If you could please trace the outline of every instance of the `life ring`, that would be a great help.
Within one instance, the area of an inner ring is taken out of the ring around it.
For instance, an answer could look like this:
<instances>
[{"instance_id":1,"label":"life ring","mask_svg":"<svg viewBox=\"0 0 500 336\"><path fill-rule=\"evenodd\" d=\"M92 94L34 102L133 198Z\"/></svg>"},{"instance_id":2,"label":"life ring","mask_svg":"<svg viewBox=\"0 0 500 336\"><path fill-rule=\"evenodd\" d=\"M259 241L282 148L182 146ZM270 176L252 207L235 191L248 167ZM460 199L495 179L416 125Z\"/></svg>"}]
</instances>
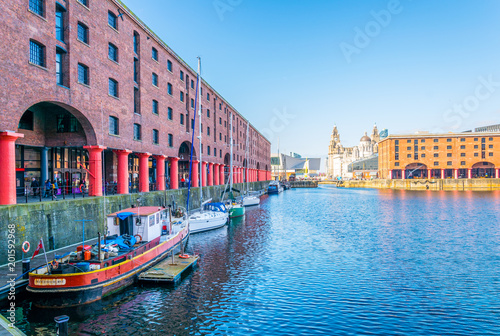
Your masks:
<instances>
[{"instance_id":1,"label":"life ring","mask_svg":"<svg viewBox=\"0 0 500 336\"><path fill-rule=\"evenodd\" d=\"M183 259L187 259L191 257L187 254L179 254L179 258Z\"/></svg>"},{"instance_id":2,"label":"life ring","mask_svg":"<svg viewBox=\"0 0 500 336\"><path fill-rule=\"evenodd\" d=\"M22 251L25 253L29 252L30 248L30 243L28 241L24 241L22 245ZM27 244L27 248L26 246Z\"/></svg>"},{"instance_id":3,"label":"life ring","mask_svg":"<svg viewBox=\"0 0 500 336\"><path fill-rule=\"evenodd\" d=\"M135 237L134 238L138 239L137 240L137 242L141 242L142 240L142 236L138 234L137 234L133 236ZM138 238L139 239L136 238L137 236Z\"/></svg>"},{"instance_id":4,"label":"life ring","mask_svg":"<svg viewBox=\"0 0 500 336\"><path fill-rule=\"evenodd\" d=\"M59 264L57 260L53 259L55 260L51 261L51 263L50 263L52 267L54 270L57 269Z\"/></svg>"}]
</instances>

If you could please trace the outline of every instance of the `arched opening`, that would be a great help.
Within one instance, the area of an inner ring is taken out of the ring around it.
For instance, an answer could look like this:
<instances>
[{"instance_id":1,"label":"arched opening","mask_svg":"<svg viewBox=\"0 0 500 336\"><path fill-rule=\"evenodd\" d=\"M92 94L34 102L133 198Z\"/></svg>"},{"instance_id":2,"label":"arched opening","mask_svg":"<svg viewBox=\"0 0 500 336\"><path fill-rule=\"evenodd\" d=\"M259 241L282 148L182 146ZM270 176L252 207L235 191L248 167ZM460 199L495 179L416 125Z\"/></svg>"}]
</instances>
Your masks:
<instances>
[{"instance_id":1,"label":"arched opening","mask_svg":"<svg viewBox=\"0 0 500 336\"><path fill-rule=\"evenodd\" d=\"M246 183L247 181L247 167L248 169L247 159L244 159L243 162L244 171L243 174L243 182Z\"/></svg>"},{"instance_id":2,"label":"arched opening","mask_svg":"<svg viewBox=\"0 0 500 336\"><path fill-rule=\"evenodd\" d=\"M89 164L87 151L82 146L98 144L93 126L83 113L72 107L62 103L45 101L33 105L24 112L19 121L17 132L24 134L24 138L18 140L16 146L16 186L21 194L25 190L34 196L41 196L49 197L51 193L56 196L62 194L81 194L81 185L85 185L84 190L88 188L88 174ZM50 185L58 186L54 191L50 191Z\"/></svg>"},{"instance_id":3,"label":"arched opening","mask_svg":"<svg viewBox=\"0 0 500 336\"><path fill-rule=\"evenodd\" d=\"M478 162L472 166L472 169L471 174L472 178L495 178L495 165L489 162Z\"/></svg>"},{"instance_id":4,"label":"arched opening","mask_svg":"<svg viewBox=\"0 0 500 336\"><path fill-rule=\"evenodd\" d=\"M257 163L256 167L257 171L257 181L261 181L261 176L260 167L260 163Z\"/></svg>"},{"instance_id":5,"label":"arched opening","mask_svg":"<svg viewBox=\"0 0 500 336\"><path fill-rule=\"evenodd\" d=\"M178 166L178 179L181 183L180 184L180 188L187 187L188 183L186 182L189 180L191 151L191 149L193 154L192 156L192 160L197 160L196 151L191 145L191 142L185 141L180 145L178 155L179 159Z\"/></svg>"},{"instance_id":6,"label":"arched opening","mask_svg":"<svg viewBox=\"0 0 500 336\"><path fill-rule=\"evenodd\" d=\"M405 169L404 174L405 172L405 178L410 179L416 178L414 179L423 178L428 178L428 172L427 167L425 164L417 163L413 163L406 166Z\"/></svg>"}]
</instances>

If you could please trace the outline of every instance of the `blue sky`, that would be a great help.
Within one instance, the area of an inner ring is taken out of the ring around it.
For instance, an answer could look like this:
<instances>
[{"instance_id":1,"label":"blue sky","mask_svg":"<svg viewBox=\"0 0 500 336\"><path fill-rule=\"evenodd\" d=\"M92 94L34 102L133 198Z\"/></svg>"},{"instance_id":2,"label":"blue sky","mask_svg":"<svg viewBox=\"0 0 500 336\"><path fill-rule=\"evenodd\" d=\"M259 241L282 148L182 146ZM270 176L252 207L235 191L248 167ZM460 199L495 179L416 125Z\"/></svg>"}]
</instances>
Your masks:
<instances>
[{"instance_id":1,"label":"blue sky","mask_svg":"<svg viewBox=\"0 0 500 336\"><path fill-rule=\"evenodd\" d=\"M374 122L380 129L387 128L391 135L419 131L443 132L468 130L481 125L500 123L500 1L494 0L392 0L388 1L300 0L124 0L125 4L188 63L196 69L196 56L202 56L203 77L224 97L272 141L272 152L277 152L278 138L281 153L293 151L306 156L326 157L332 126L337 123L344 146L356 145L365 131L371 132Z\"/></svg>"}]
</instances>

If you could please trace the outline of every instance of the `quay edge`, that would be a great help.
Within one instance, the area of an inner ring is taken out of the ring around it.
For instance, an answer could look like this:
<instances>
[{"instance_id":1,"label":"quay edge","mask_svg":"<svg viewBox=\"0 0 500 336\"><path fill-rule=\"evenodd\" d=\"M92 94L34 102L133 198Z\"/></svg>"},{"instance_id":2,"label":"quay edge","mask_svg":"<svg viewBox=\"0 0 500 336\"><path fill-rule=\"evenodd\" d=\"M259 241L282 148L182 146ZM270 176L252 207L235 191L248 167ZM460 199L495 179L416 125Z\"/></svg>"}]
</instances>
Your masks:
<instances>
[{"instance_id":1,"label":"quay edge","mask_svg":"<svg viewBox=\"0 0 500 336\"><path fill-rule=\"evenodd\" d=\"M355 180L342 181L342 184L336 183L338 187L353 188L365 188L386 189L401 190L424 191L430 190L431 191L489 191L500 190L500 179L492 179L479 178L475 179L402 179L398 180L394 179Z\"/></svg>"}]
</instances>

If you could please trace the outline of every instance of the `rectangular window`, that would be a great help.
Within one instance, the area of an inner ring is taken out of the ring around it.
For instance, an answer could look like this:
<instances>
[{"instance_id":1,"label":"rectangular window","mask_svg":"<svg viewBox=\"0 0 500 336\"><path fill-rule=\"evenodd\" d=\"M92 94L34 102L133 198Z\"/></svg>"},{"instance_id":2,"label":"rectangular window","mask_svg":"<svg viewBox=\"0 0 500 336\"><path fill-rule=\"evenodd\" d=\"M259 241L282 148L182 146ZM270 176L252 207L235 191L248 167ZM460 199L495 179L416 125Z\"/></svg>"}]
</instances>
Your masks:
<instances>
[{"instance_id":1,"label":"rectangular window","mask_svg":"<svg viewBox=\"0 0 500 336\"><path fill-rule=\"evenodd\" d=\"M44 15L44 1L42 0L30 0L29 3L29 9L33 12L43 17Z\"/></svg>"},{"instance_id":2,"label":"rectangular window","mask_svg":"<svg viewBox=\"0 0 500 336\"><path fill-rule=\"evenodd\" d=\"M452 146L447 146L448 151L449 150L452 149Z\"/></svg>"},{"instance_id":3,"label":"rectangular window","mask_svg":"<svg viewBox=\"0 0 500 336\"><path fill-rule=\"evenodd\" d=\"M115 80L111 78L110 77L108 82L109 88L109 95L113 96L114 97L118 97L118 82Z\"/></svg>"},{"instance_id":4,"label":"rectangular window","mask_svg":"<svg viewBox=\"0 0 500 336\"><path fill-rule=\"evenodd\" d=\"M157 49L153 47L152 50L152 59L156 61L158 61L158 51Z\"/></svg>"},{"instance_id":5,"label":"rectangular window","mask_svg":"<svg viewBox=\"0 0 500 336\"><path fill-rule=\"evenodd\" d=\"M60 49L56 49L56 74L57 84L64 86L65 84L65 63L64 65L65 59L65 54L67 54Z\"/></svg>"},{"instance_id":6,"label":"rectangular window","mask_svg":"<svg viewBox=\"0 0 500 336\"><path fill-rule=\"evenodd\" d=\"M184 73L181 69L180 73L180 77L181 81L184 81Z\"/></svg>"},{"instance_id":7,"label":"rectangular window","mask_svg":"<svg viewBox=\"0 0 500 336\"><path fill-rule=\"evenodd\" d=\"M448 137L447 142L452 142L452 140L453 139L449 138Z\"/></svg>"},{"instance_id":8,"label":"rectangular window","mask_svg":"<svg viewBox=\"0 0 500 336\"><path fill-rule=\"evenodd\" d=\"M407 154L407 158L411 158L413 156L411 154Z\"/></svg>"},{"instance_id":9,"label":"rectangular window","mask_svg":"<svg viewBox=\"0 0 500 336\"><path fill-rule=\"evenodd\" d=\"M109 118L109 134L114 135L119 135L119 121L117 117L111 116Z\"/></svg>"},{"instance_id":10,"label":"rectangular window","mask_svg":"<svg viewBox=\"0 0 500 336\"><path fill-rule=\"evenodd\" d=\"M493 156L493 152L489 152L489 156L492 157Z\"/></svg>"},{"instance_id":11,"label":"rectangular window","mask_svg":"<svg viewBox=\"0 0 500 336\"><path fill-rule=\"evenodd\" d=\"M423 139L422 138L421 143L425 143L425 139Z\"/></svg>"},{"instance_id":12,"label":"rectangular window","mask_svg":"<svg viewBox=\"0 0 500 336\"><path fill-rule=\"evenodd\" d=\"M45 61L45 46L42 45L37 42L30 40L30 62L39 66L44 67L45 67L46 62Z\"/></svg>"},{"instance_id":13,"label":"rectangular window","mask_svg":"<svg viewBox=\"0 0 500 336\"><path fill-rule=\"evenodd\" d=\"M466 161L461 161L461 165L464 166L466 165Z\"/></svg>"},{"instance_id":14,"label":"rectangular window","mask_svg":"<svg viewBox=\"0 0 500 336\"><path fill-rule=\"evenodd\" d=\"M153 129L153 144L154 144L158 145L159 143L159 131L155 129Z\"/></svg>"},{"instance_id":15,"label":"rectangular window","mask_svg":"<svg viewBox=\"0 0 500 336\"><path fill-rule=\"evenodd\" d=\"M474 157L478 157L480 155L478 153L474 153Z\"/></svg>"},{"instance_id":16,"label":"rectangular window","mask_svg":"<svg viewBox=\"0 0 500 336\"><path fill-rule=\"evenodd\" d=\"M172 72L172 63L169 59L167 62L167 67L168 71Z\"/></svg>"},{"instance_id":17,"label":"rectangular window","mask_svg":"<svg viewBox=\"0 0 500 336\"><path fill-rule=\"evenodd\" d=\"M191 108L194 108L195 103L193 98L192 100L191 98Z\"/></svg>"},{"instance_id":18,"label":"rectangular window","mask_svg":"<svg viewBox=\"0 0 500 336\"><path fill-rule=\"evenodd\" d=\"M434 153L434 157L439 157L439 154L438 153Z\"/></svg>"},{"instance_id":19,"label":"rectangular window","mask_svg":"<svg viewBox=\"0 0 500 336\"><path fill-rule=\"evenodd\" d=\"M210 133L210 127L207 127L207 134L209 137Z\"/></svg>"},{"instance_id":20,"label":"rectangular window","mask_svg":"<svg viewBox=\"0 0 500 336\"><path fill-rule=\"evenodd\" d=\"M183 102L184 102L184 92L180 91L180 101Z\"/></svg>"},{"instance_id":21,"label":"rectangular window","mask_svg":"<svg viewBox=\"0 0 500 336\"><path fill-rule=\"evenodd\" d=\"M210 95L211 94L207 93L207 101L210 101Z\"/></svg>"},{"instance_id":22,"label":"rectangular window","mask_svg":"<svg viewBox=\"0 0 500 336\"><path fill-rule=\"evenodd\" d=\"M138 33L134 31L133 38L133 44L134 52L135 54L139 54L139 39L140 41L139 35Z\"/></svg>"},{"instance_id":23,"label":"rectangular window","mask_svg":"<svg viewBox=\"0 0 500 336\"><path fill-rule=\"evenodd\" d=\"M57 133L74 132L78 132L78 121L73 115L67 114L61 114L57 115Z\"/></svg>"},{"instance_id":24,"label":"rectangular window","mask_svg":"<svg viewBox=\"0 0 500 336\"><path fill-rule=\"evenodd\" d=\"M134 87L134 113L139 114L141 113L140 102L140 92L138 88L136 87Z\"/></svg>"},{"instance_id":25,"label":"rectangular window","mask_svg":"<svg viewBox=\"0 0 500 336\"><path fill-rule=\"evenodd\" d=\"M474 149L478 149L479 148L478 145L474 145Z\"/></svg>"},{"instance_id":26,"label":"rectangular window","mask_svg":"<svg viewBox=\"0 0 500 336\"><path fill-rule=\"evenodd\" d=\"M195 81L191 80L191 88L194 89L195 87L194 86L194 82Z\"/></svg>"},{"instance_id":27,"label":"rectangular window","mask_svg":"<svg viewBox=\"0 0 500 336\"><path fill-rule=\"evenodd\" d=\"M222 125L222 119L220 116L219 120L219 124Z\"/></svg>"},{"instance_id":28,"label":"rectangular window","mask_svg":"<svg viewBox=\"0 0 500 336\"><path fill-rule=\"evenodd\" d=\"M222 158L222 150L219 150L219 157Z\"/></svg>"},{"instance_id":29,"label":"rectangular window","mask_svg":"<svg viewBox=\"0 0 500 336\"><path fill-rule=\"evenodd\" d=\"M460 148L461 149L465 149L465 145L461 145Z\"/></svg>"},{"instance_id":30,"label":"rectangular window","mask_svg":"<svg viewBox=\"0 0 500 336\"><path fill-rule=\"evenodd\" d=\"M421 154L421 158L425 158L427 156L425 154Z\"/></svg>"},{"instance_id":31,"label":"rectangular window","mask_svg":"<svg viewBox=\"0 0 500 336\"><path fill-rule=\"evenodd\" d=\"M64 13L65 11L63 7L56 4L55 21L56 35L56 39L62 42L65 42L64 25L65 17Z\"/></svg>"},{"instance_id":32,"label":"rectangular window","mask_svg":"<svg viewBox=\"0 0 500 336\"><path fill-rule=\"evenodd\" d=\"M191 129L195 130L193 129L195 129L195 124L194 119L191 119Z\"/></svg>"},{"instance_id":33,"label":"rectangular window","mask_svg":"<svg viewBox=\"0 0 500 336\"><path fill-rule=\"evenodd\" d=\"M399 146L395 146L395 152L399 152Z\"/></svg>"},{"instance_id":34,"label":"rectangular window","mask_svg":"<svg viewBox=\"0 0 500 336\"><path fill-rule=\"evenodd\" d=\"M168 120L172 120L173 118L173 110L170 106L169 108L168 106L167 115Z\"/></svg>"},{"instance_id":35,"label":"rectangular window","mask_svg":"<svg viewBox=\"0 0 500 336\"><path fill-rule=\"evenodd\" d=\"M157 115L159 114L158 101L154 100L152 102L152 113Z\"/></svg>"},{"instance_id":36,"label":"rectangular window","mask_svg":"<svg viewBox=\"0 0 500 336\"><path fill-rule=\"evenodd\" d=\"M466 153L461 153L461 157L465 157L466 155Z\"/></svg>"},{"instance_id":37,"label":"rectangular window","mask_svg":"<svg viewBox=\"0 0 500 336\"><path fill-rule=\"evenodd\" d=\"M184 114L180 114L180 124L183 125L184 125Z\"/></svg>"},{"instance_id":38,"label":"rectangular window","mask_svg":"<svg viewBox=\"0 0 500 336\"><path fill-rule=\"evenodd\" d=\"M481 149L484 151L486 149L486 145L484 143L481 145Z\"/></svg>"},{"instance_id":39,"label":"rectangular window","mask_svg":"<svg viewBox=\"0 0 500 336\"><path fill-rule=\"evenodd\" d=\"M410 151L411 151L411 147L407 147L407 150ZM234 132L234 128L233 126L233 130Z\"/></svg>"},{"instance_id":40,"label":"rectangular window","mask_svg":"<svg viewBox=\"0 0 500 336\"><path fill-rule=\"evenodd\" d=\"M440 148L438 146L434 146L433 148L434 150L438 150Z\"/></svg>"},{"instance_id":41,"label":"rectangular window","mask_svg":"<svg viewBox=\"0 0 500 336\"><path fill-rule=\"evenodd\" d=\"M80 63L78 65L78 82L82 84L89 85L89 68L86 66Z\"/></svg>"},{"instance_id":42,"label":"rectangular window","mask_svg":"<svg viewBox=\"0 0 500 336\"><path fill-rule=\"evenodd\" d=\"M434 166L439 166L439 162L434 162Z\"/></svg>"},{"instance_id":43,"label":"rectangular window","mask_svg":"<svg viewBox=\"0 0 500 336\"><path fill-rule=\"evenodd\" d=\"M108 55L109 59L114 60L112 61L118 62L118 49L117 47L110 43L108 45Z\"/></svg>"},{"instance_id":44,"label":"rectangular window","mask_svg":"<svg viewBox=\"0 0 500 336\"><path fill-rule=\"evenodd\" d=\"M141 139L141 125L134 123L134 140L140 141Z\"/></svg>"},{"instance_id":45,"label":"rectangular window","mask_svg":"<svg viewBox=\"0 0 500 336\"><path fill-rule=\"evenodd\" d=\"M474 138L474 141L478 141L478 138Z\"/></svg>"},{"instance_id":46,"label":"rectangular window","mask_svg":"<svg viewBox=\"0 0 500 336\"><path fill-rule=\"evenodd\" d=\"M222 133L219 133L219 140L222 141Z\"/></svg>"},{"instance_id":47,"label":"rectangular window","mask_svg":"<svg viewBox=\"0 0 500 336\"><path fill-rule=\"evenodd\" d=\"M487 138L481 138L481 143L485 143L486 139Z\"/></svg>"},{"instance_id":48,"label":"rectangular window","mask_svg":"<svg viewBox=\"0 0 500 336\"><path fill-rule=\"evenodd\" d=\"M447 166L452 166L452 161L448 161L447 164Z\"/></svg>"},{"instance_id":49,"label":"rectangular window","mask_svg":"<svg viewBox=\"0 0 500 336\"><path fill-rule=\"evenodd\" d=\"M432 140L435 142L436 142L440 141L437 139Z\"/></svg>"},{"instance_id":50,"label":"rectangular window","mask_svg":"<svg viewBox=\"0 0 500 336\"><path fill-rule=\"evenodd\" d=\"M447 157L452 157L452 153L447 153Z\"/></svg>"},{"instance_id":51,"label":"rectangular window","mask_svg":"<svg viewBox=\"0 0 500 336\"><path fill-rule=\"evenodd\" d=\"M395 160L399 160L399 153L395 153Z\"/></svg>"},{"instance_id":52,"label":"rectangular window","mask_svg":"<svg viewBox=\"0 0 500 336\"><path fill-rule=\"evenodd\" d=\"M493 138L491 137L490 136L489 141L493 141Z\"/></svg>"},{"instance_id":53,"label":"rectangular window","mask_svg":"<svg viewBox=\"0 0 500 336\"><path fill-rule=\"evenodd\" d=\"M173 88L171 83L168 83L167 86L167 93L170 95L174 94L173 93Z\"/></svg>"},{"instance_id":54,"label":"rectangular window","mask_svg":"<svg viewBox=\"0 0 500 336\"><path fill-rule=\"evenodd\" d=\"M80 22L78 22L77 35L78 40L87 44L89 44L89 31L87 26Z\"/></svg>"},{"instance_id":55,"label":"rectangular window","mask_svg":"<svg viewBox=\"0 0 500 336\"><path fill-rule=\"evenodd\" d=\"M425 150L425 146L423 146L422 145L421 150Z\"/></svg>"},{"instance_id":56,"label":"rectangular window","mask_svg":"<svg viewBox=\"0 0 500 336\"><path fill-rule=\"evenodd\" d=\"M207 109L207 118L210 118L210 111L211 110Z\"/></svg>"},{"instance_id":57,"label":"rectangular window","mask_svg":"<svg viewBox=\"0 0 500 336\"><path fill-rule=\"evenodd\" d=\"M461 142L465 142L466 139L464 138L460 138L460 139Z\"/></svg>"},{"instance_id":58,"label":"rectangular window","mask_svg":"<svg viewBox=\"0 0 500 336\"><path fill-rule=\"evenodd\" d=\"M173 136L172 134L168 134L168 145L169 147L173 147Z\"/></svg>"},{"instance_id":59,"label":"rectangular window","mask_svg":"<svg viewBox=\"0 0 500 336\"><path fill-rule=\"evenodd\" d=\"M158 87L158 75L156 73L152 73L152 84L157 87Z\"/></svg>"},{"instance_id":60,"label":"rectangular window","mask_svg":"<svg viewBox=\"0 0 500 336\"><path fill-rule=\"evenodd\" d=\"M213 153L214 156L217 156L217 150L218 149L214 148Z\"/></svg>"},{"instance_id":61,"label":"rectangular window","mask_svg":"<svg viewBox=\"0 0 500 336\"><path fill-rule=\"evenodd\" d=\"M219 109L222 110L222 104L220 102L219 107Z\"/></svg>"},{"instance_id":62,"label":"rectangular window","mask_svg":"<svg viewBox=\"0 0 500 336\"><path fill-rule=\"evenodd\" d=\"M78 2L79 2L86 7L88 7L88 0L78 0Z\"/></svg>"},{"instance_id":63,"label":"rectangular window","mask_svg":"<svg viewBox=\"0 0 500 336\"><path fill-rule=\"evenodd\" d=\"M493 149L493 145L489 145L489 148L492 149Z\"/></svg>"},{"instance_id":64,"label":"rectangular window","mask_svg":"<svg viewBox=\"0 0 500 336\"><path fill-rule=\"evenodd\" d=\"M209 146L207 146L207 155L210 155L211 153L211 147Z\"/></svg>"},{"instance_id":65,"label":"rectangular window","mask_svg":"<svg viewBox=\"0 0 500 336\"><path fill-rule=\"evenodd\" d=\"M118 24L117 17L115 14L110 11L108 11L108 22L109 26L110 26L115 29L118 30L118 26L116 25Z\"/></svg>"}]
</instances>

